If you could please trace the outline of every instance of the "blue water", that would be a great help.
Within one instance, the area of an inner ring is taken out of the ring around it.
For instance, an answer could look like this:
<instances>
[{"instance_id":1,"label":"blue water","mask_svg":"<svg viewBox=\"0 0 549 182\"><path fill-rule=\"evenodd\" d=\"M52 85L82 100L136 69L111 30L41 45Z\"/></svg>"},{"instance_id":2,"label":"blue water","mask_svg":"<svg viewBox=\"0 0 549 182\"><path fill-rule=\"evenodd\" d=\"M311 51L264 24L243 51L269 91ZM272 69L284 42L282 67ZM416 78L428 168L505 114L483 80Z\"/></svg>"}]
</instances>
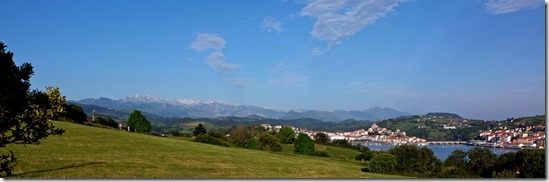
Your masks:
<instances>
[{"instance_id":1,"label":"blue water","mask_svg":"<svg viewBox=\"0 0 549 182\"><path fill-rule=\"evenodd\" d=\"M460 149L466 151L470 150L470 149L474 148L473 146L463 145L427 145L424 147L430 148L434 153L436 157L443 161L455 150ZM369 144L365 144L363 145L368 147L372 150L388 150L393 147L395 146L393 145L387 145ZM489 148L490 150L499 156L499 155L510 152L516 152L520 149L513 149L493 148ZM418 146L421 148L424 146Z\"/></svg>"}]
</instances>

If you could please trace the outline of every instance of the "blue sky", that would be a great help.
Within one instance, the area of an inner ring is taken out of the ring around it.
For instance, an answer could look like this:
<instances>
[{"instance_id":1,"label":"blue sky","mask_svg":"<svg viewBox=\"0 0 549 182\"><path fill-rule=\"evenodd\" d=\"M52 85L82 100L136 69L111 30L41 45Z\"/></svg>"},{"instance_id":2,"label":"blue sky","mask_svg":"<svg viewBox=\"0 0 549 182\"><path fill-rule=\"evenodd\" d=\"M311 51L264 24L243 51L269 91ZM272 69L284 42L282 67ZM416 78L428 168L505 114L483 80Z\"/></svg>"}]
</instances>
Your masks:
<instances>
[{"instance_id":1,"label":"blue sky","mask_svg":"<svg viewBox=\"0 0 549 182\"><path fill-rule=\"evenodd\" d=\"M27 1L3 1L0 10L0 38L15 55L15 63L30 62L36 69L31 81L33 88L44 90L46 86L59 86L69 100L103 97L118 99L138 94L167 98L182 98L225 101L236 104L261 106L275 109L362 110L378 106L416 114L431 112L453 112L468 118L483 119L498 119L545 114L545 16L544 2L539 0L512 1L508 0L443 1L435 0L343 0L339 1L279 0L188 1L180 0L127 0L105 1L63 0L42 1L31 0Z\"/></svg>"}]
</instances>

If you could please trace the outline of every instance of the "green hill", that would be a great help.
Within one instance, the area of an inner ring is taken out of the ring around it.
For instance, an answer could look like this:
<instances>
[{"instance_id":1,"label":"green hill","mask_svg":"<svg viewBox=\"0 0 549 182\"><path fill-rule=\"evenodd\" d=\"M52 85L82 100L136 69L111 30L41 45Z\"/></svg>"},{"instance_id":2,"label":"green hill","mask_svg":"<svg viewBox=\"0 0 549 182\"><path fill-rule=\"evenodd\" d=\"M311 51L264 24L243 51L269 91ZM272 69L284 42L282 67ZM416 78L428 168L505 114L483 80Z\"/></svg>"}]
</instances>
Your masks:
<instances>
[{"instance_id":1,"label":"green hill","mask_svg":"<svg viewBox=\"0 0 549 182\"><path fill-rule=\"evenodd\" d=\"M114 129L106 129L64 122L55 122L56 126L65 129L66 133L60 136L51 136L39 145L12 145L7 147L13 150L18 159L12 178L400 178L400 176L395 176L361 172L362 164L352 159L342 157L355 155L354 153L325 146L318 146L328 152L332 151L336 156L326 158L298 155L287 152L275 153L233 147L229 148L199 143L186 140L125 132Z\"/></svg>"}]
</instances>

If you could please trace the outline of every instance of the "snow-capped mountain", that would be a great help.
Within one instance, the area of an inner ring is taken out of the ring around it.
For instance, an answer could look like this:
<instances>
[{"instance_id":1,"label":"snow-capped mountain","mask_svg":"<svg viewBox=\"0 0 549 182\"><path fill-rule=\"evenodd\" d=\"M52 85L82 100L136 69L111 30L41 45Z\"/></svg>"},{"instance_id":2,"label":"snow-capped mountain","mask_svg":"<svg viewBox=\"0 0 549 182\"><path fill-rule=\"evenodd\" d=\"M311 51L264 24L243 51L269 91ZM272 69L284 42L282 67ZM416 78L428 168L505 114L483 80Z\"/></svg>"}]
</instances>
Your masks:
<instances>
[{"instance_id":1,"label":"snow-capped mountain","mask_svg":"<svg viewBox=\"0 0 549 182\"><path fill-rule=\"evenodd\" d=\"M89 105L93 105L118 110L138 110L160 116L165 117L180 117L203 118L212 118L228 116L246 117L254 115L267 118L280 119L292 119L309 118L332 122L338 122L350 119L375 121L403 116L408 116L412 114L400 112L390 108L384 108L376 107L371 109L359 111L341 111L343 110L331 111L303 110L279 111L263 107L233 104L223 101L188 99L174 99L153 97L149 96L138 95L117 100L101 97L96 99L92 98L72 102Z\"/></svg>"},{"instance_id":2,"label":"snow-capped mountain","mask_svg":"<svg viewBox=\"0 0 549 182\"><path fill-rule=\"evenodd\" d=\"M74 102L89 105L94 105L113 109L138 110L165 117L181 117L204 118L210 118L226 116L234 116L243 117L255 114L262 117L273 118L278 118L284 115L285 112L254 106L243 106L222 101L189 99L172 99L160 98L148 96L137 95L132 97L127 97L122 99L114 100L102 97L96 99L94 98L85 99Z\"/></svg>"}]
</instances>

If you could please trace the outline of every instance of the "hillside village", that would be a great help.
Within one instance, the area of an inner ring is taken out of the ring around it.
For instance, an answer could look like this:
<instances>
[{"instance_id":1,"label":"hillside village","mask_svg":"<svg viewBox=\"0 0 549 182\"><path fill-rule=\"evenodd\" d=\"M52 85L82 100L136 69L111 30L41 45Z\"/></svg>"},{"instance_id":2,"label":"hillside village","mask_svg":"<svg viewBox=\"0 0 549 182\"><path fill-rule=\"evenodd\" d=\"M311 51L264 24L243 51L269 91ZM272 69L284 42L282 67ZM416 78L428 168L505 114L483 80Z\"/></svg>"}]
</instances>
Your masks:
<instances>
[{"instance_id":1,"label":"hillside village","mask_svg":"<svg viewBox=\"0 0 549 182\"><path fill-rule=\"evenodd\" d=\"M328 135L331 141L340 140L346 140L350 142L371 142L391 144L404 144L408 143L415 144L425 144L426 139L424 139L412 136L407 136L405 131L398 130L394 131L386 128L380 127L374 122L371 127L367 129L361 129L353 131L347 132L337 132L317 131L302 129L290 126L296 134L300 132L307 134L309 137L313 138L318 133L324 133ZM283 125L260 124L265 128L270 131L277 131L281 129Z\"/></svg>"},{"instance_id":2,"label":"hillside village","mask_svg":"<svg viewBox=\"0 0 549 182\"><path fill-rule=\"evenodd\" d=\"M545 146L545 125L540 124L535 126L529 126L511 129L490 130L486 131L480 131L479 137L483 140L474 140L470 141L470 144L475 145L491 147L502 148L539 148L543 149Z\"/></svg>"},{"instance_id":3,"label":"hillside village","mask_svg":"<svg viewBox=\"0 0 549 182\"><path fill-rule=\"evenodd\" d=\"M513 129L502 128L504 129L480 131L477 140L471 140L467 142L447 142L450 144L461 144L499 148L514 148L518 149L527 148L539 148L543 149L545 146L545 125L539 124L535 126L518 127ZM394 131L379 126L375 123L373 123L370 128L346 132L336 132L318 131L302 129L290 126L294 131L296 135L301 132L306 134L312 138L318 133L324 133L328 135L331 141L340 140L346 140L355 143L378 143L394 145L405 144L426 145L433 142L429 142L425 139L412 136L407 136L405 131L398 130ZM283 125L260 124L269 131L277 131L281 129ZM455 125L443 125L443 129L456 129ZM456 121L456 118L452 118L457 122L466 123L467 120Z\"/></svg>"}]
</instances>

